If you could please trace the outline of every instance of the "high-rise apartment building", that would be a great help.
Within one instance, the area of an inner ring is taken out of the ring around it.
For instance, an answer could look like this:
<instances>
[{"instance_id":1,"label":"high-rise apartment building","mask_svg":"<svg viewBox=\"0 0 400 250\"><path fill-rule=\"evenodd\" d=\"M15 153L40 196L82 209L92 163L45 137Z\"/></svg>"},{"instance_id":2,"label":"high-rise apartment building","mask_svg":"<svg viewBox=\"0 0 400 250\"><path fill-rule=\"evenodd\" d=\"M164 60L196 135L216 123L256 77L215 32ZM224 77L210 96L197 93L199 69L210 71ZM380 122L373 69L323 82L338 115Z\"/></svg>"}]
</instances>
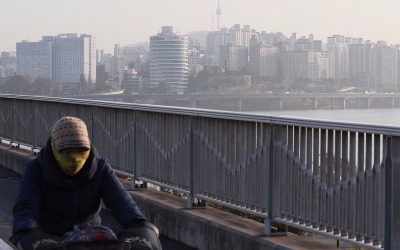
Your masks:
<instances>
[{"instance_id":1,"label":"high-rise apartment building","mask_svg":"<svg viewBox=\"0 0 400 250\"><path fill-rule=\"evenodd\" d=\"M211 32L207 35L206 44L206 56L212 59L212 63L214 66L219 65L219 52L220 46L222 46L226 44L230 39L228 36L229 34L226 28L224 28L219 31Z\"/></svg>"},{"instance_id":2,"label":"high-rise apartment building","mask_svg":"<svg viewBox=\"0 0 400 250\"><path fill-rule=\"evenodd\" d=\"M378 90L389 91L398 91L398 54L399 52L397 48L393 46L389 46L384 42L378 42L378 44L371 50L370 55L370 77L371 87L372 87Z\"/></svg>"},{"instance_id":3,"label":"high-rise apartment building","mask_svg":"<svg viewBox=\"0 0 400 250\"><path fill-rule=\"evenodd\" d=\"M94 38L89 35L83 34L79 36L73 32L68 34L62 34L54 37L50 36L43 36L41 41L35 42L24 41L17 44L17 75L29 75L33 81L38 77L48 78L59 84L62 84L65 92L75 92L82 89L81 82L84 78L89 88L93 86L96 80L96 51Z\"/></svg>"},{"instance_id":4,"label":"high-rise apartment building","mask_svg":"<svg viewBox=\"0 0 400 250\"><path fill-rule=\"evenodd\" d=\"M213 65L219 66L225 63L220 61L221 56L220 53L221 46L235 46L250 47L250 41L252 33L252 30L250 29L250 25L244 25L242 29L241 24L236 24L229 29L225 28L222 28L218 31L210 32L207 37L206 51L207 51L206 55L213 58Z\"/></svg>"},{"instance_id":5,"label":"high-rise apartment building","mask_svg":"<svg viewBox=\"0 0 400 250\"><path fill-rule=\"evenodd\" d=\"M359 76L369 72L369 55L371 47L371 45L363 42L363 39L357 39L354 41L353 39L351 42L348 46L349 48L349 78L352 79L357 79Z\"/></svg>"},{"instance_id":6,"label":"high-rise apartment building","mask_svg":"<svg viewBox=\"0 0 400 250\"><path fill-rule=\"evenodd\" d=\"M250 39L249 50L249 60L248 69L250 73L255 74L259 74L260 68L260 53L261 46L265 46L265 42L261 41L259 37L255 35L252 35Z\"/></svg>"},{"instance_id":7,"label":"high-rise apartment building","mask_svg":"<svg viewBox=\"0 0 400 250\"><path fill-rule=\"evenodd\" d=\"M224 46L220 46L219 58L220 66L229 68L232 70L237 71L241 71L248 68L248 48L244 46L237 46L230 44Z\"/></svg>"},{"instance_id":8,"label":"high-rise apartment building","mask_svg":"<svg viewBox=\"0 0 400 250\"><path fill-rule=\"evenodd\" d=\"M272 78L274 79L278 77L278 62L279 50L277 47L271 46L261 46L260 51L260 64L259 75L263 77L267 77Z\"/></svg>"},{"instance_id":9,"label":"high-rise apartment building","mask_svg":"<svg viewBox=\"0 0 400 250\"><path fill-rule=\"evenodd\" d=\"M327 40L326 51L333 53L332 61L331 62L333 69L333 78L337 81L339 81L343 79L347 79L349 78L348 55L348 42L346 42L344 37L339 35L335 35L331 37L328 37Z\"/></svg>"},{"instance_id":10,"label":"high-rise apartment building","mask_svg":"<svg viewBox=\"0 0 400 250\"><path fill-rule=\"evenodd\" d=\"M163 26L161 33L150 37L150 88L157 88L161 82L167 84L168 91L177 93L187 91L188 87L188 37L185 35L179 35L172 26Z\"/></svg>"}]
</instances>

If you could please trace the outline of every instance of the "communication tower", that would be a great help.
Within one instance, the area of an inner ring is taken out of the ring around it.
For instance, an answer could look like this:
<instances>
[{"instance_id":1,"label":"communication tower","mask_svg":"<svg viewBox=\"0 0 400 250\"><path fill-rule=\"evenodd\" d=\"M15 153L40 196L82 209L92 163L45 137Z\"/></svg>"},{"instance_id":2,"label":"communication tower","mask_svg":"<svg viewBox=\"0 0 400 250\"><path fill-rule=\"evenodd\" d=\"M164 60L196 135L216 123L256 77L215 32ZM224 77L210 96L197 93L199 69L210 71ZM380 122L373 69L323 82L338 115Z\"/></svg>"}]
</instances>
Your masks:
<instances>
[{"instance_id":1,"label":"communication tower","mask_svg":"<svg viewBox=\"0 0 400 250\"><path fill-rule=\"evenodd\" d=\"M221 30L220 29L220 17L221 13L220 4L219 0L218 1L218 6L216 11L217 19L217 31Z\"/></svg>"}]
</instances>

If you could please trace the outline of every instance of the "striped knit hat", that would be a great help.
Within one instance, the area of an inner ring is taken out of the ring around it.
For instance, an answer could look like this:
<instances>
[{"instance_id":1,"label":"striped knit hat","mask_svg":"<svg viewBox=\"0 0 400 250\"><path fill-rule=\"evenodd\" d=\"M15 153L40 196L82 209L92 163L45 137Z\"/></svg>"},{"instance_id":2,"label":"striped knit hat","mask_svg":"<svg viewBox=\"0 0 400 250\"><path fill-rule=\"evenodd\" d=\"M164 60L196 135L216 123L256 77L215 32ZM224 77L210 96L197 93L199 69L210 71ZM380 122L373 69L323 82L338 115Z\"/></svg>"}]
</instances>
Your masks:
<instances>
[{"instance_id":1,"label":"striped knit hat","mask_svg":"<svg viewBox=\"0 0 400 250\"><path fill-rule=\"evenodd\" d=\"M51 138L54 149L58 151L69 148L83 148L90 149L90 141L87 128L85 123L81 119L74 117L67 116L63 117L56 122L52 130L51 134Z\"/></svg>"}]
</instances>

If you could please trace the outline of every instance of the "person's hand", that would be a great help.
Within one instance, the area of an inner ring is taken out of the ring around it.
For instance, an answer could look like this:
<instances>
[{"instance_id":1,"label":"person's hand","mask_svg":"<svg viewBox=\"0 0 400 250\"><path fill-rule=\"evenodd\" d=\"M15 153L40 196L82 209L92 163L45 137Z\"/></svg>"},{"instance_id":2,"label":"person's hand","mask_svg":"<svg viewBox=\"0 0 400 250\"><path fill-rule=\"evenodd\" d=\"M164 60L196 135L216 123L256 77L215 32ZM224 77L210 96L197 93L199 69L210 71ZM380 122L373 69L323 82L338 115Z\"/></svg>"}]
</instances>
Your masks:
<instances>
[{"instance_id":1,"label":"person's hand","mask_svg":"<svg viewBox=\"0 0 400 250\"><path fill-rule=\"evenodd\" d=\"M158 250L163 249L159 240L159 231L157 227L151 223L147 221L134 221L129 223L124 226L124 230L120 231L118 238L121 240L126 240L132 242L140 242L147 245L152 247L148 249Z\"/></svg>"},{"instance_id":2,"label":"person's hand","mask_svg":"<svg viewBox=\"0 0 400 250\"><path fill-rule=\"evenodd\" d=\"M59 246L58 242L48 238L44 239L42 239L38 241L37 241L33 244L34 246L33 250L52 250L56 247Z\"/></svg>"},{"instance_id":3,"label":"person's hand","mask_svg":"<svg viewBox=\"0 0 400 250\"><path fill-rule=\"evenodd\" d=\"M43 232L38 229L28 229L18 233L14 235L10 238L10 241L19 248L25 250L48 250L52 249L57 246L58 246L58 242L59 238L56 236L48 234Z\"/></svg>"}]
</instances>

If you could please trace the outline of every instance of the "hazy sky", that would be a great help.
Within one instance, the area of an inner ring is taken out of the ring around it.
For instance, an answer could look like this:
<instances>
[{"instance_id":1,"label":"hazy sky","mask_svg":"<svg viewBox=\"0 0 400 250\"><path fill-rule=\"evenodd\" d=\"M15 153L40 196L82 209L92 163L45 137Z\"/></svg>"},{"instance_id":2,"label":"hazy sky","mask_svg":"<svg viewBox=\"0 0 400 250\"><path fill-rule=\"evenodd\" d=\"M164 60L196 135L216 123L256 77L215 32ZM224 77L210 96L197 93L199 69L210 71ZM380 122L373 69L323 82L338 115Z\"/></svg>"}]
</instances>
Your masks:
<instances>
[{"instance_id":1,"label":"hazy sky","mask_svg":"<svg viewBox=\"0 0 400 250\"><path fill-rule=\"evenodd\" d=\"M160 32L162 26L173 26L182 34L193 31L216 30L217 26L217 20L216 11L219 0L63 0L0 0L0 51L15 51L16 43L23 40L38 41L45 35L53 36L64 33L90 34L96 36L97 49L103 49L108 53L112 53L114 44L118 43L122 46L138 42L149 41L149 37ZM281 32L288 37L295 32L298 37L314 34L315 38L326 42L326 36L339 35L368 39L374 42L382 39L390 44L400 44L400 0L283 0L272 1L264 0L220 0L220 6L222 13L220 17L220 26L229 28L236 24L249 25L258 31L275 32Z\"/></svg>"}]
</instances>

